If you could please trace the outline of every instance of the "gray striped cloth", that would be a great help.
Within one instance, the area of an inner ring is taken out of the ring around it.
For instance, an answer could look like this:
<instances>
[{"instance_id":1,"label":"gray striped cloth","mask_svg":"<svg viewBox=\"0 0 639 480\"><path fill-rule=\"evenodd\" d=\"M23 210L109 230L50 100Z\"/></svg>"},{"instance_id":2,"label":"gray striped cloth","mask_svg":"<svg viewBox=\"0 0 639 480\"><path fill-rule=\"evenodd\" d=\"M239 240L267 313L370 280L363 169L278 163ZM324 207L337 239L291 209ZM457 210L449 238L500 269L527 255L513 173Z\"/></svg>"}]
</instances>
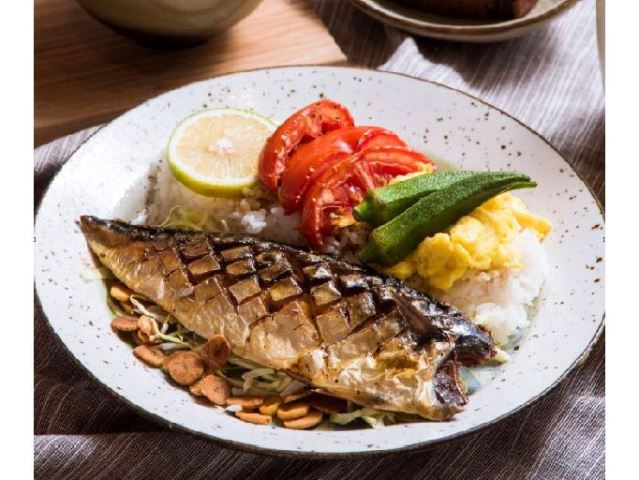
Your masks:
<instances>
[{"instance_id":1,"label":"gray striped cloth","mask_svg":"<svg viewBox=\"0 0 639 480\"><path fill-rule=\"evenodd\" d=\"M418 478L441 479L604 479L604 340L600 340L585 363L579 367L558 388L537 403L514 416L476 434L419 452L348 460L309 460L268 457L226 449L206 440L168 430L141 417L110 396L78 367L52 334L39 309L35 313L35 403L34 448L36 477L49 480L66 479L219 479L391 479ZM397 71L433 80L467 91L507 111L546 137L572 164L602 201L604 188L604 101L596 51L594 0L584 0L552 25L523 39L492 45L464 45L424 39L418 40L367 18L344 0L312 0L313 5L352 64ZM75 149L97 129L92 128L41 147L35 151L36 203L53 174Z\"/></svg>"}]
</instances>

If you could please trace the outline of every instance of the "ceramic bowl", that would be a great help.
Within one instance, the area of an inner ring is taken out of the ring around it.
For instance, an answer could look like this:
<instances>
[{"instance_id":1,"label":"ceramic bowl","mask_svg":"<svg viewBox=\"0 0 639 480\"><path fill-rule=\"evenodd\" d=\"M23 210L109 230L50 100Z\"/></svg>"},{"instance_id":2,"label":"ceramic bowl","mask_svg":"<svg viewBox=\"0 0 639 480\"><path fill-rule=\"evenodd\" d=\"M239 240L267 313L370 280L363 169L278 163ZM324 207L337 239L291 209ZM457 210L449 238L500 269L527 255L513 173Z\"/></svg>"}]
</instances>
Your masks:
<instances>
[{"instance_id":1,"label":"ceramic bowl","mask_svg":"<svg viewBox=\"0 0 639 480\"><path fill-rule=\"evenodd\" d=\"M81 6L93 17L117 31L140 41L157 45L185 45L203 42L211 36L230 27L251 13L262 0L182 0L178 1L168 0L78 0Z\"/></svg>"},{"instance_id":2,"label":"ceramic bowl","mask_svg":"<svg viewBox=\"0 0 639 480\"><path fill-rule=\"evenodd\" d=\"M441 85L397 74L343 67L288 67L231 74L189 85L153 98L109 123L78 149L52 182L37 212L35 232L35 283L42 308L56 334L72 354L96 379L131 407L161 423L245 449L295 455L318 456L352 455L413 449L450 439L485 427L521 409L548 392L586 355L602 328L603 306L603 219L599 205L573 169L548 142L509 115L473 97ZM187 391L171 385L160 370L148 368L132 355L131 348L110 330L111 314L107 306L104 283L86 279L92 260L76 222L80 215L89 214L107 218L133 218L144 206L151 173L178 121L204 108L231 107L249 109L280 121L302 106L321 97L331 98L348 106L358 123L384 126L398 133L413 147L465 169L520 170L538 180L539 188L518 192L532 210L550 218L555 228L545 242L550 260L551 274L541 296L536 316L520 348L493 379L471 396L469 406L451 421L409 423L380 428L343 431L300 431L244 423L217 408L196 403Z\"/></svg>"},{"instance_id":3,"label":"ceramic bowl","mask_svg":"<svg viewBox=\"0 0 639 480\"><path fill-rule=\"evenodd\" d=\"M405 7L391 0L351 0L353 4L366 13L380 21L420 36L453 41L479 43L504 41L527 34L541 27L567 10L576 3L576 0L539 0L532 10L522 18L504 21L500 20L472 20L438 16L413 8Z\"/></svg>"}]
</instances>

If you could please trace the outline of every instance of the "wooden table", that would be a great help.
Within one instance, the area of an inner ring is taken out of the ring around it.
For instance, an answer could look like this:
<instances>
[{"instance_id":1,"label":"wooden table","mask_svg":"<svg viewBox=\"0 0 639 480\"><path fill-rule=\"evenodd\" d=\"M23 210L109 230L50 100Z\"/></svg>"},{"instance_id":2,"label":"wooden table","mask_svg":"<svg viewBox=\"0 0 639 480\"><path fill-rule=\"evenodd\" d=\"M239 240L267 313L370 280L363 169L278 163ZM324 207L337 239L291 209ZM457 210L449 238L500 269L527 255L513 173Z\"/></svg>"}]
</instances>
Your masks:
<instances>
[{"instance_id":1,"label":"wooden table","mask_svg":"<svg viewBox=\"0 0 639 480\"><path fill-rule=\"evenodd\" d=\"M39 145L80 129L107 121L144 100L172 88L227 72L287 64L333 64L345 62L344 56L322 23L305 0L266 0L248 17L226 32L199 46L177 50L159 50L139 45L113 32L87 15L74 0L35 0L35 144Z\"/></svg>"}]
</instances>

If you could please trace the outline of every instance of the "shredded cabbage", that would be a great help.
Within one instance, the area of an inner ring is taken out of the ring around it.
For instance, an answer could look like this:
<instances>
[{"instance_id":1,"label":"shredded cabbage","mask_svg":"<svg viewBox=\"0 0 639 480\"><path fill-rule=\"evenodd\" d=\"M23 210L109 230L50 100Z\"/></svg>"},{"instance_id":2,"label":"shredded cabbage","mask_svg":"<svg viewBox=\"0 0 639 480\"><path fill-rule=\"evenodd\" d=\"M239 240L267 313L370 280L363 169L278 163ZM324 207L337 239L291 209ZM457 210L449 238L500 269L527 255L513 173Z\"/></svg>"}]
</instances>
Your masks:
<instances>
[{"instance_id":1,"label":"shredded cabbage","mask_svg":"<svg viewBox=\"0 0 639 480\"><path fill-rule=\"evenodd\" d=\"M170 341L165 341L167 342L160 343L159 346L163 351L168 352L169 352L182 349L188 349L191 347L187 344L183 343L177 343Z\"/></svg>"},{"instance_id":2,"label":"shredded cabbage","mask_svg":"<svg viewBox=\"0 0 639 480\"><path fill-rule=\"evenodd\" d=\"M134 307L134 312L144 315L150 318L152 322L152 334L149 336L152 341L163 340L159 347L166 351L170 351L180 349L192 349L197 350L205 343L204 339L193 332L185 328L171 315L156 305L146 306L141 301L146 300L143 296L135 294L130 296L130 301Z\"/></svg>"},{"instance_id":3,"label":"shredded cabbage","mask_svg":"<svg viewBox=\"0 0 639 480\"><path fill-rule=\"evenodd\" d=\"M218 372L225 377L233 387L232 392L235 395L273 395L278 394L284 396L283 393L292 382L292 378L285 374L253 363L246 360L232 356L227 360L227 364ZM306 385L299 383L303 387Z\"/></svg>"},{"instance_id":4,"label":"shredded cabbage","mask_svg":"<svg viewBox=\"0 0 639 480\"><path fill-rule=\"evenodd\" d=\"M237 358L237 357L232 356L228 358L227 362L236 366L250 370L251 369L260 368L260 366L249 361Z\"/></svg>"},{"instance_id":5,"label":"shredded cabbage","mask_svg":"<svg viewBox=\"0 0 639 480\"><path fill-rule=\"evenodd\" d=\"M395 413L367 407L344 413L337 413L331 414L330 419L331 422L341 425L346 425L359 418L366 422L370 426L374 428L382 427L396 422Z\"/></svg>"},{"instance_id":6,"label":"shredded cabbage","mask_svg":"<svg viewBox=\"0 0 639 480\"><path fill-rule=\"evenodd\" d=\"M261 377L263 378L267 375L274 373L274 370L267 368L256 368L243 373L241 376L244 381L243 388L244 392L248 392L254 384L256 379Z\"/></svg>"},{"instance_id":7,"label":"shredded cabbage","mask_svg":"<svg viewBox=\"0 0 639 480\"><path fill-rule=\"evenodd\" d=\"M160 226L199 231L204 230L204 223L200 215L197 211L188 209L180 205L176 205L170 209L169 213Z\"/></svg>"},{"instance_id":8,"label":"shredded cabbage","mask_svg":"<svg viewBox=\"0 0 639 480\"><path fill-rule=\"evenodd\" d=\"M307 386L303 383L288 376L287 375L288 382L285 387L283 385L280 395L284 397L292 394L306 387Z\"/></svg>"},{"instance_id":9,"label":"shredded cabbage","mask_svg":"<svg viewBox=\"0 0 639 480\"><path fill-rule=\"evenodd\" d=\"M134 307L135 311L145 315L153 320L158 321L162 323L167 322L170 316L168 313L161 313L163 312L160 308L159 312L146 307L141 301L146 299L138 294L134 294L130 296L130 301Z\"/></svg>"}]
</instances>

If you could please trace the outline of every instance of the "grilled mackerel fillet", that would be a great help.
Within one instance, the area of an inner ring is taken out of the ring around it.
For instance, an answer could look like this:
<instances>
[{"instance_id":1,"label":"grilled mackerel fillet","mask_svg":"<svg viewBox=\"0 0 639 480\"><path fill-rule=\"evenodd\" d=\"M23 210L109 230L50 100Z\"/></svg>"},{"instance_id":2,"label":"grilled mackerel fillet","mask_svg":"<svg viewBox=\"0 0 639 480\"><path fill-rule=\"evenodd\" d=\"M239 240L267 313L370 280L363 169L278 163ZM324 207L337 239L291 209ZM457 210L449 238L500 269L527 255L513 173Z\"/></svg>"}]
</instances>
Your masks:
<instances>
[{"instance_id":1,"label":"grilled mackerel fillet","mask_svg":"<svg viewBox=\"0 0 639 480\"><path fill-rule=\"evenodd\" d=\"M473 324L454 308L440 303L394 279L382 277L368 270L335 258L243 235L190 232L129 224L83 216L80 223L91 250L116 277L134 291L147 297L175 316L185 327L206 338L222 333L229 342L235 355L284 372L332 395L375 408L418 414L431 420L445 420L460 410L467 400L459 385L458 365L474 365L494 356L494 344L489 333Z\"/></svg>"}]
</instances>

